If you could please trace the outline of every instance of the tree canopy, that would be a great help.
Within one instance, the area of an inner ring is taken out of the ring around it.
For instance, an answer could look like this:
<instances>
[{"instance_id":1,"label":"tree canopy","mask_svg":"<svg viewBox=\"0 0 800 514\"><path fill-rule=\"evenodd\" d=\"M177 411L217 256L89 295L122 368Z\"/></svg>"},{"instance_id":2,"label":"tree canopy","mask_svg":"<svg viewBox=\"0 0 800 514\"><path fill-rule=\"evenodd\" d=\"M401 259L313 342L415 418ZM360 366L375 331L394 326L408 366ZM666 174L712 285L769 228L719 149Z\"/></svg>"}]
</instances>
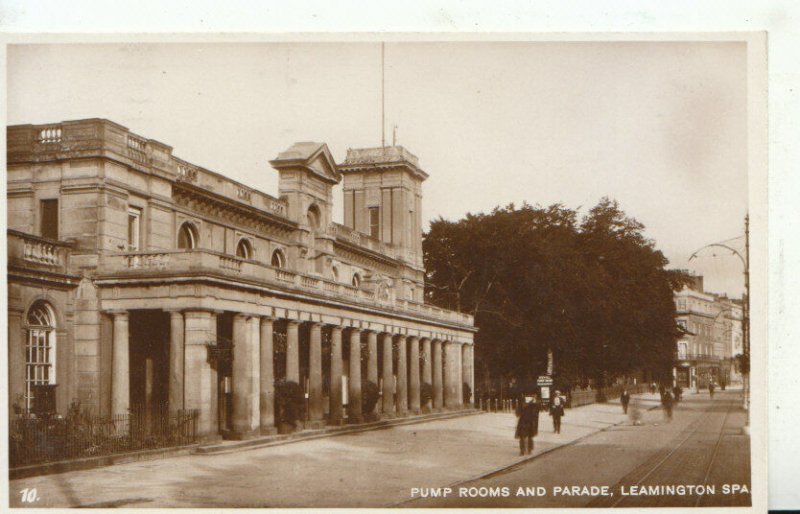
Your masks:
<instances>
[{"instance_id":1,"label":"tree canopy","mask_svg":"<svg viewBox=\"0 0 800 514\"><path fill-rule=\"evenodd\" d=\"M458 222L436 219L422 242L426 269L426 297L433 304L474 314L479 331L475 340L477 371L482 369L495 377L503 376L526 380L545 371L548 348L554 352L557 374L570 382L592 377L602 383L604 377L644 370L665 379L671 372L676 341L680 334L674 318L673 292L688 281L684 273L665 269L668 261L643 234L644 226L624 213L615 201L604 198L580 220L577 212L558 204L543 208L528 205L499 207L488 214L469 214Z\"/></svg>"}]
</instances>

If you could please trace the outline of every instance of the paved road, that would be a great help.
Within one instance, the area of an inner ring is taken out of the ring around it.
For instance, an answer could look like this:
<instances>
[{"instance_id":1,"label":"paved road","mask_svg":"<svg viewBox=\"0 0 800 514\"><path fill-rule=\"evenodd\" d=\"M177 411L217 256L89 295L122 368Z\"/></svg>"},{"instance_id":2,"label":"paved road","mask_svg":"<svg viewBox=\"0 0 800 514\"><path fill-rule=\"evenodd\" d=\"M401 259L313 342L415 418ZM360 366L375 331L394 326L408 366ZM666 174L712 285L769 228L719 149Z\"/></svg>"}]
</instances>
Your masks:
<instances>
[{"instance_id":1,"label":"paved road","mask_svg":"<svg viewBox=\"0 0 800 514\"><path fill-rule=\"evenodd\" d=\"M672 422L664 422L663 413L656 410L645 413L643 426L620 425L487 477L455 485L447 498L428 498L408 502L403 506L416 507L643 507L739 506L750 505L751 496L735 486L746 486L750 492L749 437L742 435L741 430L746 416L740 408L740 393L718 392L712 401L707 394L689 395L676 407ZM596 491L588 490L582 486L596 486ZM661 494L644 495L644 491Z\"/></svg>"},{"instance_id":2,"label":"paved road","mask_svg":"<svg viewBox=\"0 0 800 514\"><path fill-rule=\"evenodd\" d=\"M546 470L545 474L570 484L580 483L570 477L603 477L609 480L624 477L656 454L711 408L706 396L686 401L677 411L672 425L662 425L658 409L645 413L646 426L633 427L617 403L593 405L568 410L560 434L552 434L549 416L542 416L533 460L525 465L513 436L515 421L513 413L483 414L387 429L217 455L189 455L10 481L11 506L60 507L309 507L378 507L402 504L412 498L413 489L440 488L473 481L491 471L519 466L490 480L508 479L523 469ZM20 504L20 490L36 488L39 500L33 504ZM552 506L587 504L592 498L558 498ZM739 450L722 444L718 451L719 459L732 452L732 458L739 458ZM644 408L657 406L657 398L646 395L635 400ZM713 410L731 403L722 395L714 400ZM535 485L539 477L525 477L525 483ZM736 425L736 416L732 411L727 424ZM729 471L713 469L712 478ZM528 507L532 503L502 503Z\"/></svg>"}]
</instances>

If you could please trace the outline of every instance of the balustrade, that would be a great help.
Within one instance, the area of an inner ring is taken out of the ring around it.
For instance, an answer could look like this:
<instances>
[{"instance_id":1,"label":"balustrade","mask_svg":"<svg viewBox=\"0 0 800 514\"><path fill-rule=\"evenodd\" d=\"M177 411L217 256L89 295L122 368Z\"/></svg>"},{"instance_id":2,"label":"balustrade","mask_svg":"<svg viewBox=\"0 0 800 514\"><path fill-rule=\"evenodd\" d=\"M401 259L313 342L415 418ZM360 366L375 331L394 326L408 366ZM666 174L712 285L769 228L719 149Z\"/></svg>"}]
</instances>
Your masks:
<instances>
[{"instance_id":1,"label":"balustrade","mask_svg":"<svg viewBox=\"0 0 800 514\"><path fill-rule=\"evenodd\" d=\"M37 136L37 141L40 143L47 144L60 143L62 140L62 128L59 126L53 126L40 129Z\"/></svg>"},{"instance_id":2,"label":"balustrade","mask_svg":"<svg viewBox=\"0 0 800 514\"><path fill-rule=\"evenodd\" d=\"M30 262L54 266L60 265L60 262L57 247L54 245L39 241L29 240L25 240L24 244L23 259Z\"/></svg>"},{"instance_id":3,"label":"balustrade","mask_svg":"<svg viewBox=\"0 0 800 514\"><path fill-rule=\"evenodd\" d=\"M127 267L130 269L165 269L169 263L169 254L165 253L150 253L148 254L140 254L127 256Z\"/></svg>"}]
</instances>

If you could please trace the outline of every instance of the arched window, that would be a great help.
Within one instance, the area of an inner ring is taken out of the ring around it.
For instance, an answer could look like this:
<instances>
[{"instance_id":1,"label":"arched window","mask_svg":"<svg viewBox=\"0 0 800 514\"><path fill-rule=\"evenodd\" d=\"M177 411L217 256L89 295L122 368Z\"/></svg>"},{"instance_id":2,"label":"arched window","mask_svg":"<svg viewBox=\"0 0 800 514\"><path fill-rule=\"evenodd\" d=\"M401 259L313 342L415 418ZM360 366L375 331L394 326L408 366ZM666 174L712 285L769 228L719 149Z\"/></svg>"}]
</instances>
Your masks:
<instances>
[{"instance_id":1,"label":"arched window","mask_svg":"<svg viewBox=\"0 0 800 514\"><path fill-rule=\"evenodd\" d=\"M243 259L249 260L253 258L253 252L252 245L248 239L242 238L237 245L236 252L236 256Z\"/></svg>"},{"instance_id":2,"label":"arched window","mask_svg":"<svg viewBox=\"0 0 800 514\"><path fill-rule=\"evenodd\" d=\"M310 227L315 229L319 228L320 224L321 216L320 210L316 204L312 204L309 208L307 212L307 222Z\"/></svg>"},{"instance_id":3,"label":"arched window","mask_svg":"<svg viewBox=\"0 0 800 514\"><path fill-rule=\"evenodd\" d=\"M199 240L197 228L192 223L188 222L184 222L179 229L178 238L178 248L187 250L196 248Z\"/></svg>"},{"instance_id":4,"label":"arched window","mask_svg":"<svg viewBox=\"0 0 800 514\"><path fill-rule=\"evenodd\" d=\"M340 276L338 267L334 265L333 267L332 265L332 277L334 282L338 282L339 280L339 276Z\"/></svg>"},{"instance_id":5,"label":"arched window","mask_svg":"<svg viewBox=\"0 0 800 514\"><path fill-rule=\"evenodd\" d=\"M48 303L43 301L37 301L29 310L26 320L27 328L26 351L25 407L26 411L31 408L34 397L34 386L51 385L56 384L56 374L55 369L56 357L55 317L52 309Z\"/></svg>"},{"instance_id":6,"label":"arched window","mask_svg":"<svg viewBox=\"0 0 800 514\"><path fill-rule=\"evenodd\" d=\"M357 288L360 287L361 281L361 277L359 273L355 273L352 278L352 286Z\"/></svg>"},{"instance_id":7,"label":"arched window","mask_svg":"<svg viewBox=\"0 0 800 514\"><path fill-rule=\"evenodd\" d=\"M284 268L286 264L285 256L281 249L277 249L272 253L271 264L272 266L278 268Z\"/></svg>"}]
</instances>

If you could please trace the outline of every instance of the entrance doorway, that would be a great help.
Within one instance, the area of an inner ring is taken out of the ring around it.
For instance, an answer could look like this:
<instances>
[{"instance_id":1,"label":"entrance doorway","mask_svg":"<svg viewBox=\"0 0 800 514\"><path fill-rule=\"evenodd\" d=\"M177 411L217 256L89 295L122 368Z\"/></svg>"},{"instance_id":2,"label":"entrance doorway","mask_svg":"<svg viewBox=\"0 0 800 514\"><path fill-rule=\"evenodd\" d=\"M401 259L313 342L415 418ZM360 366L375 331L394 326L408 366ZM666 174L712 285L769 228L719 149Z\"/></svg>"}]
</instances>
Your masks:
<instances>
[{"instance_id":1,"label":"entrance doorway","mask_svg":"<svg viewBox=\"0 0 800 514\"><path fill-rule=\"evenodd\" d=\"M154 424L168 412L169 376L169 340L170 326L169 313L159 310L135 310L130 312L130 337L129 352L130 374L130 411L148 432L155 430Z\"/></svg>"}]
</instances>

